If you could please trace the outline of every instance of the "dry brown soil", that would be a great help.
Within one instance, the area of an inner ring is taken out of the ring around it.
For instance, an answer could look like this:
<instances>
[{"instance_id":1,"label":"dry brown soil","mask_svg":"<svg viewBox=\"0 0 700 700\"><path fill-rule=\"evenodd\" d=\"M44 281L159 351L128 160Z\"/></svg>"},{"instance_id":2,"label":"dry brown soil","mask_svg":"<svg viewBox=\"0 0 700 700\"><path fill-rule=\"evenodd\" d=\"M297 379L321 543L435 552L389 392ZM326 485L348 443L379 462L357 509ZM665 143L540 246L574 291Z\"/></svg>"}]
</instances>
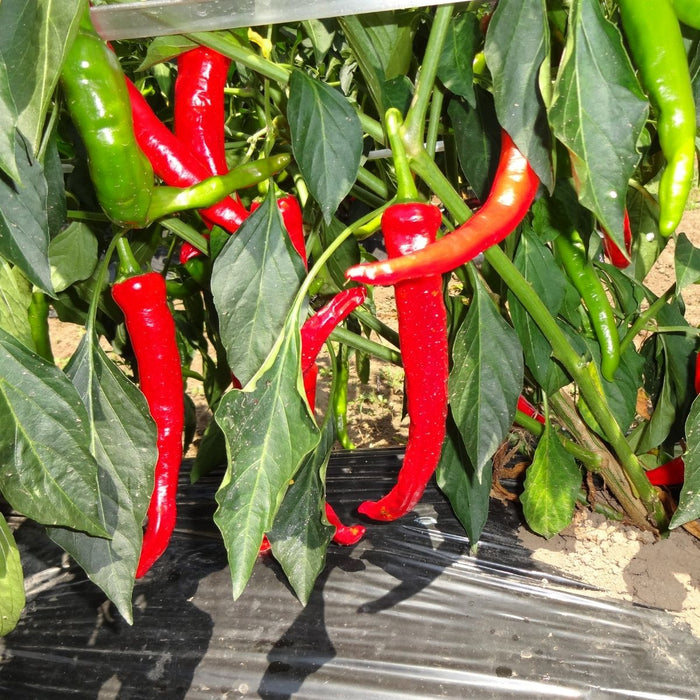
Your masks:
<instances>
[{"instance_id":1,"label":"dry brown soil","mask_svg":"<svg viewBox=\"0 0 700 700\"><path fill-rule=\"evenodd\" d=\"M548 541L521 527L518 533L519 540L533 552L534 559L554 567L571 578L584 581L603 590L605 594L669 610L678 616L679 624L688 625L700 638L700 542L682 529L674 531L668 539L660 541L631 527L604 520L601 516L580 511L566 531ZM373 448L404 444L407 432L407 419L403 417L403 386L401 369L375 360L368 384L351 383L349 400L349 434L356 447ZM51 319L53 351L60 365L66 362L77 345L81 332L77 327ZM673 277L673 243L671 241L648 277L647 284L657 294L665 291ZM700 247L700 216L699 201L694 201L679 230L684 231L695 245ZM392 293L389 289L376 291L378 314L388 325L396 325ZM700 284L683 292L689 323L700 324ZM190 381L188 389L197 406L201 429L210 418L200 386ZM318 406L323 410L327 389L328 370L321 368ZM192 457L196 452L196 441L187 454Z\"/></svg>"}]
</instances>

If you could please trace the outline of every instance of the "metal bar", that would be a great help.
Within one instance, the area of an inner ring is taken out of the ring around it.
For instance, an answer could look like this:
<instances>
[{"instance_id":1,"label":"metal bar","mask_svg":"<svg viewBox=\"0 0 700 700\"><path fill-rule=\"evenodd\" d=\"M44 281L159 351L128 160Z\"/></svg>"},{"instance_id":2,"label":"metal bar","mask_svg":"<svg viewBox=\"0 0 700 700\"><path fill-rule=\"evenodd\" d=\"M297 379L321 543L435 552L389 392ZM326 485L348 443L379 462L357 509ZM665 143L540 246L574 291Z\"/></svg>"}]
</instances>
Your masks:
<instances>
[{"instance_id":1,"label":"metal bar","mask_svg":"<svg viewBox=\"0 0 700 700\"><path fill-rule=\"evenodd\" d=\"M92 20L99 34L106 40L137 38L218 30L351 15L434 5L450 4L454 0L432 0L428 4L423 0L190 0L149 0L144 2L133 2L98 6L91 9Z\"/></svg>"}]
</instances>

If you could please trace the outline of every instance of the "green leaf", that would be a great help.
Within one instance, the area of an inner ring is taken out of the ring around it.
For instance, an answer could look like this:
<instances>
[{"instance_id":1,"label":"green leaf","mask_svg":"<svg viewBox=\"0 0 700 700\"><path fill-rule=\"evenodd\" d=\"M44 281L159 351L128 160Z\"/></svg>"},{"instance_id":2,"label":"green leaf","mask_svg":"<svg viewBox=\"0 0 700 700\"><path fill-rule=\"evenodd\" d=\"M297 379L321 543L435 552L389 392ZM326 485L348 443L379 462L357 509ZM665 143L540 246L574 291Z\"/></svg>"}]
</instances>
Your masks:
<instances>
[{"instance_id":1,"label":"green leaf","mask_svg":"<svg viewBox=\"0 0 700 700\"><path fill-rule=\"evenodd\" d=\"M627 207L633 231L639 232L633 241L632 264L625 270L641 283L646 277L670 239L670 237L660 235L658 228L659 208L657 200L646 192L640 192L635 188L629 188L627 198Z\"/></svg>"},{"instance_id":2,"label":"green leaf","mask_svg":"<svg viewBox=\"0 0 700 700\"><path fill-rule=\"evenodd\" d=\"M496 111L499 123L509 134L519 149L526 157L543 184L551 191L554 184L550 154L551 139L544 102L540 89L540 72L543 65L548 68L547 60L550 42L545 0L500 0L491 18L486 36L484 51L492 77Z\"/></svg>"},{"instance_id":3,"label":"green leaf","mask_svg":"<svg viewBox=\"0 0 700 700\"><path fill-rule=\"evenodd\" d=\"M19 271L0 258L0 327L29 348L34 350L34 345L28 320L28 310L31 300L32 286Z\"/></svg>"},{"instance_id":4,"label":"green leaf","mask_svg":"<svg viewBox=\"0 0 700 700\"><path fill-rule=\"evenodd\" d=\"M697 283L700 279L700 250L693 245L685 233L681 233L676 237L675 258L676 288L676 292L679 293L686 287Z\"/></svg>"},{"instance_id":5,"label":"green leaf","mask_svg":"<svg viewBox=\"0 0 700 700\"><path fill-rule=\"evenodd\" d=\"M98 242L91 230L86 224L79 222L72 222L67 228L50 241L49 248L49 256L51 268L51 277L55 292L61 292L77 281L85 280L92 275L98 260Z\"/></svg>"},{"instance_id":6,"label":"green leaf","mask_svg":"<svg viewBox=\"0 0 700 700\"><path fill-rule=\"evenodd\" d=\"M503 319L480 280L472 273L474 296L465 321L456 334L453 349L453 367L449 379L450 404L468 455L478 478L482 478L483 469L505 437L512 426L517 400L523 385L523 354L516 332Z\"/></svg>"},{"instance_id":7,"label":"green leaf","mask_svg":"<svg viewBox=\"0 0 700 700\"><path fill-rule=\"evenodd\" d=\"M412 57L415 11L408 11L369 13L338 18L339 23L357 61L375 106L379 115L383 116L387 107L383 99L383 87L386 81L407 74Z\"/></svg>"},{"instance_id":8,"label":"green leaf","mask_svg":"<svg viewBox=\"0 0 700 700\"><path fill-rule=\"evenodd\" d=\"M473 60L481 41L481 32L477 16L470 11L459 15L450 23L440 57L437 75L447 89L465 99L472 108L476 107L476 99L474 94L473 73Z\"/></svg>"},{"instance_id":9,"label":"green leaf","mask_svg":"<svg viewBox=\"0 0 700 700\"><path fill-rule=\"evenodd\" d=\"M47 194L47 184L40 165L29 153L26 141L18 134L15 156L22 182L22 186L0 176L0 255L19 267L28 279L43 291L53 294L48 257L49 234L48 229Z\"/></svg>"},{"instance_id":10,"label":"green leaf","mask_svg":"<svg viewBox=\"0 0 700 700\"><path fill-rule=\"evenodd\" d=\"M6 4L36 5L38 18L31 28L22 25L20 34L30 31L29 37L13 36L14 43L22 42L21 46L17 46L18 60L16 70L21 71L11 81L16 104L20 107L18 125L20 130L28 139L34 153L38 152L43 132L46 116L59 76L65 55L77 31L82 4L81 0L39 0L35 3L3 0L0 5L4 11ZM4 26L4 17L0 17L0 26ZM0 36L0 45L4 45L4 36ZM24 19L11 18L20 24Z\"/></svg>"},{"instance_id":11,"label":"green leaf","mask_svg":"<svg viewBox=\"0 0 700 700\"><path fill-rule=\"evenodd\" d=\"M25 604L25 597L23 575L19 552L12 533L4 517L0 514L0 636L4 636L15 628Z\"/></svg>"},{"instance_id":12,"label":"green leaf","mask_svg":"<svg viewBox=\"0 0 700 700\"><path fill-rule=\"evenodd\" d=\"M477 545L487 520L489 507L489 500L492 477L492 465L490 460L482 470L481 475L477 474L470 461L458 430L452 419L448 418L447 432L436 474L437 485L449 501L455 514L467 533L472 549Z\"/></svg>"},{"instance_id":13,"label":"green leaf","mask_svg":"<svg viewBox=\"0 0 700 700\"><path fill-rule=\"evenodd\" d=\"M90 329L83 337L79 346L66 368L66 373L76 388L88 412L92 453L99 466L98 476L99 486L98 500L101 514L112 540L92 537L83 533L61 528L49 528L48 535L75 559L91 580L103 590L129 624L133 621L131 602L135 573L141 550L142 528L153 489L155 465L158 457L156 428L145 399L139 390L108 357L100 346L96 335Z\"/></svg>"},{"instance_id":14,"label":"green leaf","mask_svg":"<svg viewBox=\"0 0 700 700\"><path fill-rule=\"evenodd\" d=\"M321 432L321 441L314 451L305 458L285 496L275 518L272 529L268 533L273 555L282 567L289 582L302 604L306 605L316 580L325 565L327 548L336 529L325 522L324 508L325 504L324 478L335 437L333 422L327 419Z\"/></svg>"},{"instance_id":15,"label":"green leaf","mask_svg":"<svg viewBox=\"0 0 700 700\"><path fill-rule=\"evenodd\" d=\"M628 182L639 160L636 145L648 115L648 103L640 87L623 46L621 35L615 26L605 20L599 0L578 0L574 4L569 22L567 42L554 89L554 94L549 116L555 135L568 149L579 198L582 204L592 211L620 248L624 249L623 219Z\"/></svg>"},{"instance_id":16,"label":"green leaf","mask_svg":"<svg viewBox=\"0 0 700 700\"><path fill-rule=\"evenodd\" d=\"M581 482L581 473L573 458L563 447L555 431L548 423L535 451L532 464L528 467L524 484L524 491L520 497L526 522L533 531L548 539L568 526L572 519Z\"/></svg>"},{"instance_id":17,"label":"green leaf","mask_svg":"<svg viewBox=\"0 0 700 700\"><path fill-rule=\"evenodd\" d=\"M529 228L525 227L519 241L514 260L516 267L532 286L534 291L542 300L553 315L557 314L564 303L567 286L567 282L555 261L551 252ZM568 382L566 376L554 364L551 345L535 322L515 296L509 291L507 297L512 322L521 343L526 364L535 379L547 392L551 393Z\"/></svg>"},{"instance_id":18,"label":"green leaf","mask_svg":"<svg viewBox=\"0 0 700 700\"><path fill-rule=\"evenodd\" d=\"M282 330L293 300L304 274L304 268L300 258L292 249L274 198L271 194L256 211L244 221L235 236L231 236L214 262L211 280L212 293L219 317L221 335L230 367L244 386L260 368Z\"/></svg>"},{"instance_id":19,"label":"green leaf","mask_svg":"<svg viewBox=\"0 0 700 700\"><path fill-rule=\"evenodd\" d=\"M13 508L41 524L63 526L81 530L97 536L107 536L98 507L98 466L90 451L89 419L78 393L63 372L30 351L4 331L0 329L0 409L4 417L0 424L0 490Z\"/></svg>"},{"instance_id":20,"label":"green leaf","mask_svg":"<svg viewBox=\"0 0 700 700\"><path fill-rule=\"evenodd\" d=\"M317 64L321 64L324 60L332 45L335 36L335 32L332 21L328 19L311 19L300 22L313 47L315 59Z\"/></svg>"},{"instance_id":21,"label":"green leaf","mask_svg":"<svg viewBox=\"0 0 700 700\"><path fill-rule=\"evenodd\" d=\"M182 53L200 45L188 38L180 35L155 36L148 44L146 55L141 63L136 70L139 72L147 70L154 66L163 62L172 60Z\"/></svg>"},{"instance_id":22,"label":"green leaf","mask_svg":"<svg viewBox=\"0 0 700 700\"><path fill-rule=\"evenodd\" d=\"M222 533L228 555L234 599L241 594L251 574L264 534L270 530L290 482L305 457L319 443L319 431L309 413L300 379L300 340L296 319L290 318L279 346L245 391L232 390L223 397L214 415L226 436L228 467L216 496L218 508L213 518Z\"/></svg>"},{"instance_id":23,"label":"green leaf","mask_svg":"<svg viewBox=\"0 0 700 700\"><path fill-rule=\"evenodd\" d=\"M493 181L500 153L500 133L491 94L478 87L475 92L476 107L472 108L460 101L452 100L448 107L448 115L454 131L455 145L460 166L471 187L482 202L487 198Z\"/></svg>"},{"instance_id":24,"label":"green leaf","mask_svg":"<svg viewBox=\"0 0 700 700\"><path fill-rule=\"evenodd\" d=\"M685 431L687 447L683 458L685 468L684 481L679 498L678 507L671 520L669 527L675 528L700 517L700 400L696 399L693 403L685 424Z\"/></svg>"},{"instance_id":25,"label":"green leaf","mask_svg":"<svg viewBox=\"0 0 700 700\"><path fill-rule=\"evenodd\" d=\"M191 483L195 483L202 477L206 475L219 466L225 464L227 460L226 451L226 446L224 434L216 421L210 421L205 430L200 441L190 474Z\"/></svg>"},{"instance_id":26,"label":"green leaf","mask_svg":"<svg viewBox=\"0 0 700 700\"><path fill-rule=\"evenodd\" d=\"M325 221L329 222L340 203L350 190L356 179L362 153L363 136L360 121L354 109L341 93L325 83L319 81L296 69L290 78L287 112L294 156L310 192L321 208Z\"/></svg>"},{"instance_id":27,"label":"green leaf","mask_svg":"<svg viewBox=\"0 0 700 700\"><path fill-rule=\"evenodd\" d=\"M43 156L43 164L44 174L47 184L47 213L49 234L51 238L59 234L66 224L67 214L67 209L65 185L65 176L58 147L55 129L49 140Z\"/></svg>"},{"instance_id":28,"label":"green leaf","mask_svg":"<svg viewBox=\"0 0 700 700\"><path fill-rule=\"evenodd\" d=\"M610 409L623 432L627 431L635 418L638 393L638 389L642 384L642 376L644 365L644 360L639 354L631 344L621 357L619 366L615 374L614 383L602 379L603 389Z\"/></svg>"}]
</instances>

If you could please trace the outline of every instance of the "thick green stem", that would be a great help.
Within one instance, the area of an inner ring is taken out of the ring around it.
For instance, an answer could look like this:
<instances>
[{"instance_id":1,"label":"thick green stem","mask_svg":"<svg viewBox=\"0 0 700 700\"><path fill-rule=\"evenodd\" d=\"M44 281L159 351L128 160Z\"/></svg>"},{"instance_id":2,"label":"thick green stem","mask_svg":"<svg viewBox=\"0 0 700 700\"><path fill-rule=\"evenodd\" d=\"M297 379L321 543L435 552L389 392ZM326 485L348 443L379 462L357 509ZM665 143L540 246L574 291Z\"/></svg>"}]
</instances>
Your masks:
<instances>
[{"instance_id":1,"label":"thick green stem","mask_svg":"<svg viewBox=\"0 0 700 700\"><path fill-rule=\"evenodd\" d=\"M385 125L391 148L397 182L397 191L396 196L399 201L414 201L418 199L418 193L409 164L400 132L402 125L401 113L395 108L390 108L385 115Z\"/></svg>"},{"instance_id":2,"label":"thick green stem","mask_svg":"<svg viewBox=\"0 0 700 700\"><path fill-rule=\"evenodd\" d=\"M357 181L375 194L385 200L389 198L389 190L387 184L382 180L364 167L360 167L357 176Z\"/></svg>"},{"instance_id":3,"label":"thick green stem","mask_svg":"<svg viewBox=\"0 0 700 700\"><path fill-rule=\"evenodd\" d=\"M378 334L378 335L394 345L396 348L400 348L399 334L395 330L388 326L375 316L359 309L357 309L351 313L355 317L363 324Z\"/></svg>"},{"instance_id":4,"label":"thick green stem","mask_svg":"<svg viewBox=\"0 0 700 700\"><path fill-rule=\"evenodd\" d=\"M130 246L126 238L123 234L119 234L116 240L116 247L119 259L119 276L126 277L137 275L142 273L141 267L136 259Z\"/></svg>"}]
</instances>

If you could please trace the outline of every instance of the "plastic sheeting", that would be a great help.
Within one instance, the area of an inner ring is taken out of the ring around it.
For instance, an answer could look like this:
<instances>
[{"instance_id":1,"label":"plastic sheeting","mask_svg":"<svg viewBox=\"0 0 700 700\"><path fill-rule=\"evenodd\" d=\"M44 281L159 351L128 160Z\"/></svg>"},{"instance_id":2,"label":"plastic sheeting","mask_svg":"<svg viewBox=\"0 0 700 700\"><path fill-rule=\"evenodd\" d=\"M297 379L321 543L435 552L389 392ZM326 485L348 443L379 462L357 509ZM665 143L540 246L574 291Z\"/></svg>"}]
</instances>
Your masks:
<instances>
[{"instance_id":1,"label":"plastic sheeting","mask_svg":"<svg viewBox=\"0 0 700 700\"><path fill-rule=\"evenodd\" d=\"M17 629L5 637L0 676L0 697L13 698L308 698L349 700L375 698L696 698L700 696L700 642L664 611L584 595L584 587L534 563L514 534L520 522L516 508L495 502L476 557L469 554L469 544L442 495L432 486L414 513L395 523L371 523L365 540L353 548L330 546L326 567L304 609L290 591L278 566L269 556L260 557L246 591L236 603L232 600L224 547L212 520L218 475L190 486L184 469L178 527L167 553L135 588L135 623L132 628L113 615L101 592L44 537L39 527L27 522L17 530L28 584L28 606ZM329 468L329 499L348 520L359 501L385 494L400 464L400 451L374 450L335 454Z\"/></svg>"}]
</instances>

